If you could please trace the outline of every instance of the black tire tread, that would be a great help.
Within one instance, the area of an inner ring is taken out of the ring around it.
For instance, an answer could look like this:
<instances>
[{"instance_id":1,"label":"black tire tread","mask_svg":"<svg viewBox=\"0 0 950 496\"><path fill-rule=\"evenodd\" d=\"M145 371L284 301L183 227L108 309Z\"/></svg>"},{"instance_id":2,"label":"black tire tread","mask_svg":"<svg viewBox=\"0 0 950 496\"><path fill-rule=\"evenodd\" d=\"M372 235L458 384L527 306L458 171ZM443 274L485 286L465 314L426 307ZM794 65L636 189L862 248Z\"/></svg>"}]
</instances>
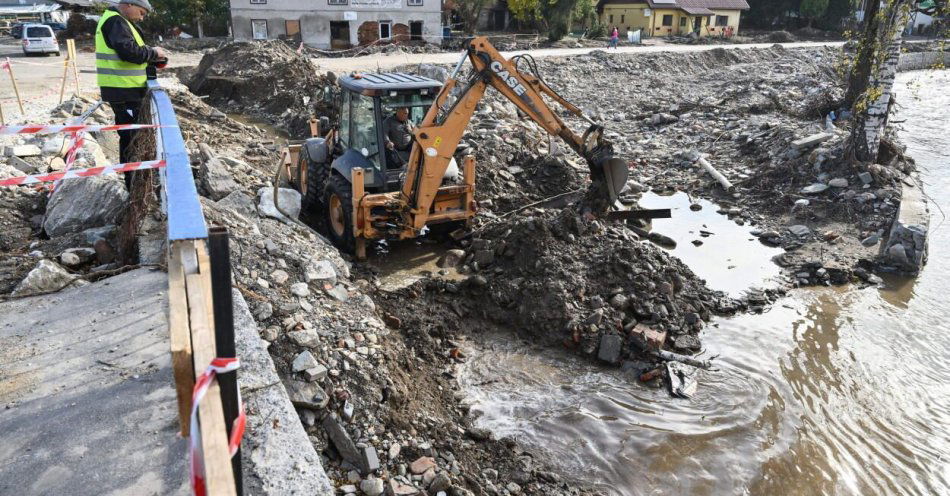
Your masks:
<instances>
[{"instance_id":1,"label":"black tire tread","mask_svg":"<svg viewBox=\"0 0 950 496\"><path fill-rule=\"evenodd\" d=\"M353 233L352 220L353 216L352 199L352 187L349 181L339 174L332 174L328 181L323 203L326 207L322 214L324 218L328 236L335 246L342 251L351 254L355 253L355 239ZM330 196L335 193L341 199L344 216L344 232L342 236L337 236L332 227L329 217L329 212Z\"/></svg>"}]
</instances>

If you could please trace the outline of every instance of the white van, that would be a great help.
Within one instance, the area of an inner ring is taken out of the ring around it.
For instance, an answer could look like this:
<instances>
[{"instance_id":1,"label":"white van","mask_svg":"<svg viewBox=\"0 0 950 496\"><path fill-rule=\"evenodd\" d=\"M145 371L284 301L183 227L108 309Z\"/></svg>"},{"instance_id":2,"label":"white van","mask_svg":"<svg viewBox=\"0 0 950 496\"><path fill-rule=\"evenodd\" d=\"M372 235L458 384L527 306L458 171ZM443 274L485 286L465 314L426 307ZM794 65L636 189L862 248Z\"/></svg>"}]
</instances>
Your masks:
<instances>
[{"instance_id":1,"label":"white van","mask_svg":"<svg viewBox=\"0 0 950 496\"><path fill-rule=\"evenodd\" d=\"M60 55L60 47L53 31L51 27L43 24L27 24L23 26L22 46L24 54L28 56L35 53Z\"/></svg>"}]
</instances>

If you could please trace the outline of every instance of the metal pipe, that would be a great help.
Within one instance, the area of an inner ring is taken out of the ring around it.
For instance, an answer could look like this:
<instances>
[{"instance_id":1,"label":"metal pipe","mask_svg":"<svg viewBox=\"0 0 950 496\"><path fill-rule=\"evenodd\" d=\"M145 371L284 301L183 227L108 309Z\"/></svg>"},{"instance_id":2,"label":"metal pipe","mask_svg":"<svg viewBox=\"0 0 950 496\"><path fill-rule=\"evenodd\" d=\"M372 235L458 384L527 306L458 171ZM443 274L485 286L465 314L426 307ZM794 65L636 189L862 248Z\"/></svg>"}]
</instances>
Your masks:
<instances>
[{"instance_id":1,"label":"metal pipe","mask_svg":"<svg viewBox=\"0 0 950 496\"><path fill-rule=\"evenodd\" d=\"M451 79L455 79L457 75L460 71L466 59L468 54L467 50L463 50L461 57L459 61L452 72L449 77Z\"/></svg>"}]
</instances>

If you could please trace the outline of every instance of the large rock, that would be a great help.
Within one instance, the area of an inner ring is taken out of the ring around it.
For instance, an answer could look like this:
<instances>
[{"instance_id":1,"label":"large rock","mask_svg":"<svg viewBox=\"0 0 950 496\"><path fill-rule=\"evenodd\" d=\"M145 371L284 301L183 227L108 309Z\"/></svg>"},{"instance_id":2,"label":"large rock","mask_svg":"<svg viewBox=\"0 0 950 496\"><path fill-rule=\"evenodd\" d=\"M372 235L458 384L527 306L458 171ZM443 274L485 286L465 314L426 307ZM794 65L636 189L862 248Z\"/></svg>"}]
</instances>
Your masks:
<instances>
[{"instance_id":1,"label":"large rock","mask_svg":"<svg viewBox=\"0 0 950 496\"><path fill-rule=\"evenodd\" d=\"M76 276L72 275L59 265L52 261L44 259L40 261L36 267L30 271L27 275L13 291L13 296L24 296L58 290L75 280Z\"/></svg>"},{"instance_id":2,"label":"large rock","mask_svg":"<svg viewBox=\"0 0 950 496\"><path fill-rule=\"evenodd\" d=\"M234 191L216 203L223 208L237 213L249 219L255 218L257 214L257 208L252 198L240 191Z\"/></svg>"},{"instance_id":3,"label":"large rock","mask_svg":"<svg viewBox=\"0 0 950 496\"><path fill-rule=\"evenodd\" d=\"M112 224L117 224L121 214L127 205L128 195L122 183L116 178L98 176L65 180L61 182L47 206L47 210L43 222L43 228L50 237L54 237Z\"/></svg>"},{"instance_id":4,"label":"large rock","mask_svg":"<svg viewBox=\"0 0 950 496\"><path fill-rule=\"evenodd\" d=\"M421 75L441 82L445 82L449 75L449 71L445 68L439 66L428 64L421 64L418 68L417 72Z\"/></svg>"},{"instance_id":5,"label":"large rock","mask_svg":"<svg viewBox=\"0 0 950 496\"><path fill-rule=\"evenodd\" d=\"M270 217L280 220L291 222L298 217L301 209L301 196L299 192L293 189L279 188L278 199L279 204L282 210L292 217L292 219L288 219L278 211L274 204L274 191L272 187L263 187L258 191L259 203L258 207L261 214Z\"/></svg>"},{"instance_id":6,"label":"large rock","mask_svg":"<svg viewBox=\"0 0 950 496\"><path fill-rule=\"evenodd\" d=\"M203 163L201 169L202 183L211 198L216 201L224 198L231 193L240 189L240 185L234 180L228 168L220 158L214 157Z\"/></svg>"}]
</instances>

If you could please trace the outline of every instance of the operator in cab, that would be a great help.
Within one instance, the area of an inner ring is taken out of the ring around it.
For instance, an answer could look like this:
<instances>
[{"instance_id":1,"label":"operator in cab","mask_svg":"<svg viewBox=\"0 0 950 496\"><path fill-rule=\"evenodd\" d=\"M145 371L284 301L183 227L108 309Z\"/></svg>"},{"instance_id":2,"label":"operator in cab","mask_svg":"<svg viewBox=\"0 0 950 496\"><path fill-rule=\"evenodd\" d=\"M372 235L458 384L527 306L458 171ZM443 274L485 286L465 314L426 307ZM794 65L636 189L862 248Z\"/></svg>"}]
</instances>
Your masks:
<instances>
[{"instance_id":1,"label":"operator in cab","mask_svg":"<svg viewBox=\"0 0 950 496\"><path fill-rule=\"evenodd\" d=\"M411 149L413 124L409 117L409 109L405 107L401 107L396 110L394 114L388 117L384 120L383 125L388 162L396 165L400 167L408 161Z\"/></svg>"},{"instance_id":2,"label":"operator in cab","mask_svg":"<svg viewBox=\"0 0 950 496\"><path fill-rule=\"evenodd\" d=\"M105 10L98 23L95 36L97 80L103 101L109 103L113 110L116 124L131 124L137 121L140 106L146 94L149 65L167 61L167 55L161 47L149 47L144 43L141 33L133 23L141 21L153 9L148 0L120 0L118 4ZM134 134L132 130L118 131L119 139L120 162L125 163L131 161L130 146ZM131 188L131 173L125 173L126 188Z\"/></svg>"}]
</instances>

